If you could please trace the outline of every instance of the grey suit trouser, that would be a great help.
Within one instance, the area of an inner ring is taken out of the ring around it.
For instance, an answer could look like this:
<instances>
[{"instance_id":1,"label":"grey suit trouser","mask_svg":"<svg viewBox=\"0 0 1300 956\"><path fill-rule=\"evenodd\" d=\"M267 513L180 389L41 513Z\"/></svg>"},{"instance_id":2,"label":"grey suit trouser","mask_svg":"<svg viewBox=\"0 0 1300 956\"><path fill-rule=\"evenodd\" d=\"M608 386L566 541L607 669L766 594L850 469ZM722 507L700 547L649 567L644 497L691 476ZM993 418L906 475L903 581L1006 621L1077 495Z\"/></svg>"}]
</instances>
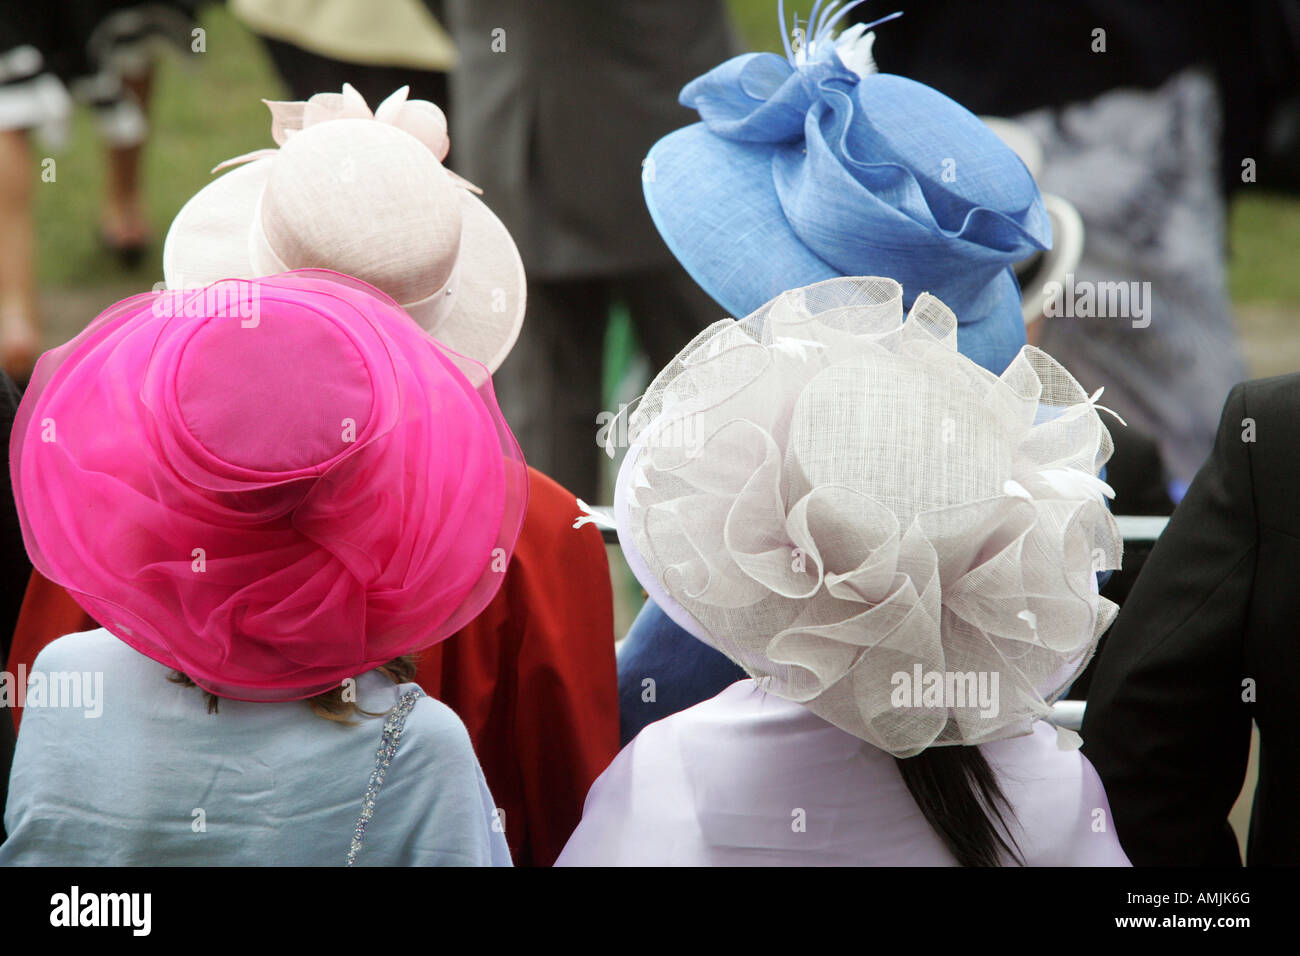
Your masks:
<instances>
[{"instance_id":1,"label":"grey suit trouser","mask_svg":"<svg viewBox=\"0 0 1300 956\"><path fill-rule=\"evenodd\" d=\"M651 366L652 375L667 364L702 328L726 316L724 310L710 299L681 268L675 265L653 271L569 280L528 280L526 318L516 345L493 379L499 403L530 464L590 503L597 503L601 460L606 460L597 443L598 415L605 410L602 404L602 364L606 328L612 303L620 299L628 309L636 337Z\"/></svg>"}]
</instances>

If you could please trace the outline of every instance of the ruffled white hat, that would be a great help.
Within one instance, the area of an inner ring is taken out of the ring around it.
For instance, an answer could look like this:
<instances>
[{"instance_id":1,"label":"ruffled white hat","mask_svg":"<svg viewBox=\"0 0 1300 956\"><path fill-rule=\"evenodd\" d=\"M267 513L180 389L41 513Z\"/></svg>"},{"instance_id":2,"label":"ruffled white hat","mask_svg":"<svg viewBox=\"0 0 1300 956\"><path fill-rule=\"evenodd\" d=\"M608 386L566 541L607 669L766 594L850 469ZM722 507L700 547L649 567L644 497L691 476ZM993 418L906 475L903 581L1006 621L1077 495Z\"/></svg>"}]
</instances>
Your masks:
<instances>
[{"instance_id":1,"label":"ruffled white hat","mask_svg":"<svg viewBox=\"0 0 1300 956\"><path fill-rule=\"evenodd\" d=\"M629 450L619 474L614 507L621 545L643 587L676 622L739 664L771 693L803 703L829 722L891 753L905 757L935 745L974 744L1026 733L1087 662L1117 608L1096 594L1094 571L1119 567L1123 540L1104 500L1113 493L1097 476L1113 447L1092 400L1062 367L1036 348L1025 347L999 377L957 353L955 315L933 296L921 294L903 322L901 285L885 278L841 278L784 293L744 320L717 322L700 333L654 381L629 421Z\"/></svg>"},{"instance_id":2,"label":"ruffled white hat","mask_svg":"<svg viewBox=\"0 0 1300 956\"><path fill-rule=\"evenodd\" d=\"M433 102L407 99L407 87L397 91L371 112L358 92L345 83L342 93L317 94L305 102L270 102L273 139L281 146L237 157L216 168L241 164L195 194L178 213L166 237L163 254L164 278L168 288L201 288L225 278L252 278L305 268L324 268L350 275L376 286L396 300L416 322L448 348L497 370L518 337L525 310L525 276L519 253L505 226L475 194L476 188L441 165L450 148L445 117Z\"/></svg>"}]
</instances>

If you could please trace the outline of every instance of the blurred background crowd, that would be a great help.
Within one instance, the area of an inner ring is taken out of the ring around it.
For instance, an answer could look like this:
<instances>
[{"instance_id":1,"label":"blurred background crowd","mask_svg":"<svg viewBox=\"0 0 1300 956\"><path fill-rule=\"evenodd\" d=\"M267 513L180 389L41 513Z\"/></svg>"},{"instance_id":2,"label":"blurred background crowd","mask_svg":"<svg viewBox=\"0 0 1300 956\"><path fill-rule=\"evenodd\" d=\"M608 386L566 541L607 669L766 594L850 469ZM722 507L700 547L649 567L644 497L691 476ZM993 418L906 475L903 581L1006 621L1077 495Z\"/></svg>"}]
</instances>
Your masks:
<instances>
[{"instance_id":1,"label":"blurred background crowd","mask_svg":"<svg viewBox=\"0 0 1300 956\"><path fill-rule=\"evenodd\" d=\"M609 473L601 473L593 408L612 416L719 309L676 264L640 200L640 164L651 144L695 115L676 102L682 86L736 51L781 48L781 32L769 0L662 0L653 4L455 0L229 0L75 0L34 4L5 1L0 32L0 362L20 385L40 352L72 337L103 305L161 280L161 240L176 212L223 160L268 145L265 99L301 99L351 83L372 105L400 86L445 108L452 128L449 166L479 186L520 246L528 279L528 313L519 344L496 379L504 409L531 463L585 499L609 500ZM1163 479L1128 494L1147 514L1169 510L1208 453L1222 401L1235 381L1299 369L1300 99L1297 69L1300 6L1291 0L1253 0L1247 3L1096 0L1064 6L1017 0L986 4L916 0L880 30L879 67L929 84L980 115L1016 118L1037 142L1040 186L1074 204L1086 228L1079 281L1149 283L1152 324L1072 316L1031 324L1031 336L1091 389L1106 385L1108 402L1157 450ZM869 3L849 17L865 20L888 11ZM807 16L811 3L792 2L787 17Z\"/></svg>"},{"instance_id":2,"label":"blurred background crowd","mask_svg":"<svg viewBox=\"0 0 1300 956\"><path fill-rule=\"evenodd\" d=\"M138 2L127 0L58 0L42 4L5 2L0 40L0 359L19 383L40 351L69 339L102 305L161 278L161 239L175 213L220 161L268 144L264 99L300 99L350 83L372 104L400 85L445 107L452 125L450 166L477 184L520 244L529 280L529 311L521 342L499 379L505 409L532 462L584 497L600 497L591 408L613 410L718 310L676 266L641 204L638 169L649 145L693 115L675 102L682 85L734 51L780 48L781 35L768 0L637 5L446 0L262 0ZM1042 147L1041 187L1074 203L1088 231L1078 279L1151 282L1155 323L1146 329L1098 317L1043 322L1039 341L1089 387L1106 385L1111 404L1158 445L1168 487L1176 499L1206 455L1226 390L1238 380L1300 368L1300 275L1294 253L1300 234L1300 99L1296 84L1297 7L1286 0L1243 3L1092 0L1066 7L1008 0L992 5L916 0L880 32L875 54L882 70L925 81L980 115L1016 117Z\"/></svg>"},{"instance_id":3,"label":"blurred background crowd","mask_svg":"<svg viewBox=\"0 0 1300 956\"><path fill-rule=\"evenodd\" d=\"M6 2L0 25L0 339L5 370L21 381L38 351L71 338L98 308L161 277L161 238L175 213L224 159L268 144L264 99L300 99L350 82L373 104L401 84L446 108L453 127L451 166L479 185L521 245L531 286L527 337L503 379L550 392L574 420L553 428L528 421L530 402L507 407L531 460L582 495L595 496L589 395L564 406L568 392L600 387L599 408L638 393L636 381L618 391L641 342L653 368L718 310L686 280L645 284L676 268L640 203L637 170L649 144L693 115L675 102L682 85L734 50L781 48L770 2L620 4L307 0ZM1106 384L1110 402L1159 443L1170 482L1185 484L1203 459L1226 388L1240 378L1291 371L1300 365L1300 338L1293 331L1300 295L1294 249L1300 236L1300 95L1296 94L1296 5L1280 0L1241 3L1093 0L1064 7L1028 2L981 4L917 0L883 30L875 53L881 68L926 82L979 114L1021 117L1044 147L1043 188L1071 200L1084 216L1088 239L1080 278L1152 281L1159 322L1144 330L1105 320L1067 319L1043 325L1044 343L1087 385ZM603 364L588 355L608 323ZM571 109L569 90L585 96L588 109ZM561 327L583 351L553 340Z\"/></svg>"}]
</instances>

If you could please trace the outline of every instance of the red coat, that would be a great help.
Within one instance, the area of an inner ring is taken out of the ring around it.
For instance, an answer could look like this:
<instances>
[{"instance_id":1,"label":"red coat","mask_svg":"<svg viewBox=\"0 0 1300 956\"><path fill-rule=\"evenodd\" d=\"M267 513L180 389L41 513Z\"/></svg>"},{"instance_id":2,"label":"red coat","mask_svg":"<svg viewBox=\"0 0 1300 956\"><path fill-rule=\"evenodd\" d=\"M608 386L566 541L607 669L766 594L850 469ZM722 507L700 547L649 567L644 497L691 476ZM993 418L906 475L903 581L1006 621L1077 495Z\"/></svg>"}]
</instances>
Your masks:
<instances>
[{"instance_id":1,"label":"red coat","mask_svg":"<svg viewBox=\"0 0 1300 956\"><path fill-rule=\"evenodd\" d=\"M591 524L575 531L571 524L579 512L573 494L530 467L530 496L522 532L500 591L477 618L454 636L422 653L416 679L426 692L448 704L464 721L505 824L506 836L516 865L551 866L579 821L588 789L618 752L619 732L612 598L605 548L600 532ZM34 572L24 599L8 663L11 674L23 663L29 672L39 650L59 636L98 627L63 589ZM14 708L15 726L21 722L21 710Z\"/></svg>"}]
</instances>

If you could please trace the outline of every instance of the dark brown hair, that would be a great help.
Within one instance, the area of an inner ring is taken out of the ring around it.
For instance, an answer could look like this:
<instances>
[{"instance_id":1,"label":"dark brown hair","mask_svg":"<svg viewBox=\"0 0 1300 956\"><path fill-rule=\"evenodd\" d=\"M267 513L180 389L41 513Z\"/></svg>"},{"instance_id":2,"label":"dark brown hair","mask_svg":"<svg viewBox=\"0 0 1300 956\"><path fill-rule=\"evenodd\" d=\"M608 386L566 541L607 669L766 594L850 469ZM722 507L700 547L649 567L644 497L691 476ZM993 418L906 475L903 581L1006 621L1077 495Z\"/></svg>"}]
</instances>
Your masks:
<instances>
[{"instance_id":1,"label":"dark brown hair","mask_svg":"<svg viewBox=\"0 0 1300 956\"><path fill-rule=\"evenodd\" d=\"M904 782L926 819L963 867L1001 867L1003 852L1019 865L1023 863L1002 811L1013 813L992 769L981 751L975 746L932 747L910 758L895 758ZM1006 831L1012 843L1002 835Z\"/></svg>"},{"instance_id":2,"label":"dark brown hair","mask_svg":"<svg viewBox=\"0 0 1300 956\"><path fill-rule=\"evenodd\" d=\"M306 703L316 715L325 719L350 724L354 717L375 717L383 714L365 711L353 700L345 700L345 684L341 682L339 686L307 699ZM397 684L411 682L417 670L418 656L413 654L398 657L373 669ZM189 687L198 686L188 676L178 671L174 671L167 677L170 681ZM213 714L218 712L220 697L204 689L208 713Z\"/></svg>"}]
</instances>

